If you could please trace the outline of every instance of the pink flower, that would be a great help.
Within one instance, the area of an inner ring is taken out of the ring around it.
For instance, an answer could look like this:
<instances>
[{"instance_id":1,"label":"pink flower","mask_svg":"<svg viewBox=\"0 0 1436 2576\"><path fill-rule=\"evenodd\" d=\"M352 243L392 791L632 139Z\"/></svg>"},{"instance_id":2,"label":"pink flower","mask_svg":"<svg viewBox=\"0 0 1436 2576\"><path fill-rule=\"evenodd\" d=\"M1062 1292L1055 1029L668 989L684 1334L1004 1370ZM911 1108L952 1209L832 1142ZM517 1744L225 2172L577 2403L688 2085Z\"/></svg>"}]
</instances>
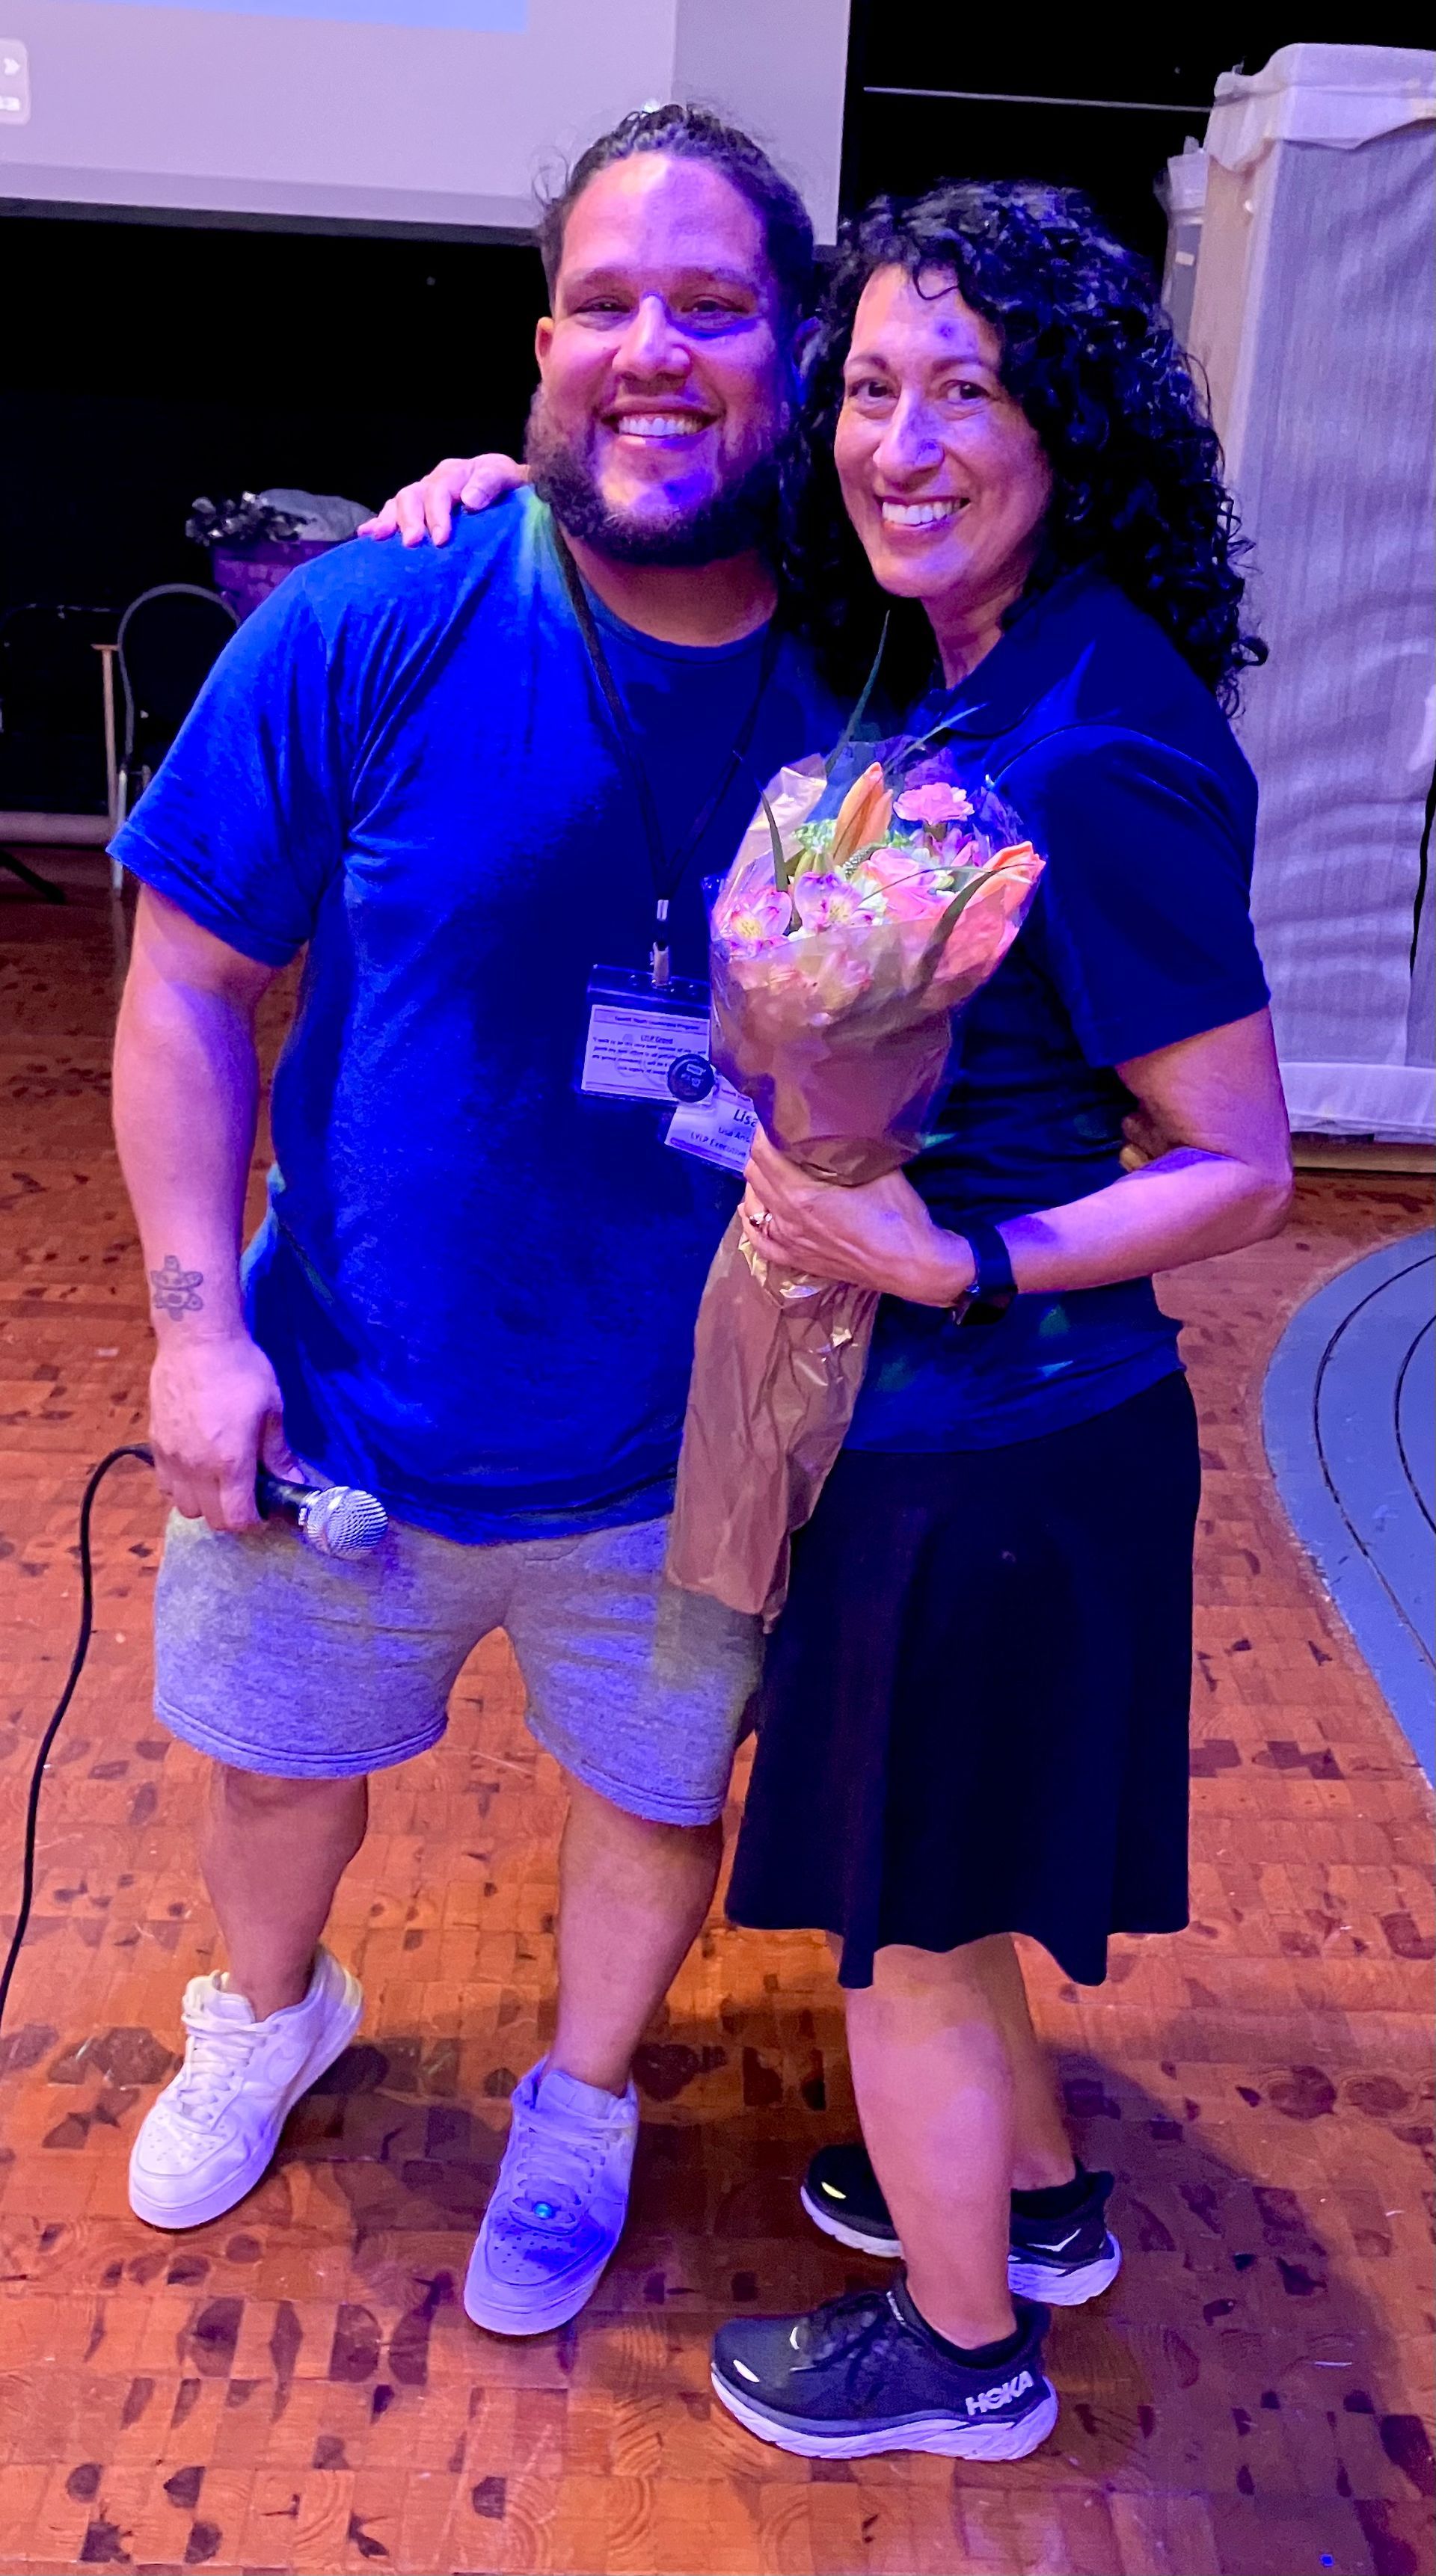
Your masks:
<instances>
[{"instance_id":1,"label":"pink flower","mask_svg":"<svg viewBox=\"0 0 1436 2576\"><path fill-rule=\"evenodd\" d=\"M949 833L944 836L935 853L936 860L945 870L961 867L979 867L984 863L981 850L973 837L964 838Z\"/></svg>"},{"instance_id":2,"label":"pink flower","mask_svg":"<svg viewBox=\"0 0 1436 2576\"><path fill-rule=\"evenodd\" d=\"M911 852L890 848L871 853L854 873L853 885L861 890L879 892L884 898L889 917L899 920L917 920L938 915L952 898L933 887L930 872L916 865Z\"/></svg>"},{"instance_id":3,"label":"pink flower","mask_svg":"<svg viewBox=\"0 0 1436 2576\"><path fill-rule=\"evenodd\" d=\"M844 879L828 874L815 873L799 879L794 890L803 929L811 933L846 926L865 918L861 894Z\"/></svg>"},{"instance_id":4,"label":"pink flower","mask_svg":"<svg viewBox=\"0 0 1436 2576\"><path fill-rule=\"evenodd\" d=\"M726 939L748 946L766 944L782 939L787 933L793 915L790 899L774 887L760 888L741 897L731 910L723 913L716 923L719 934Z\"/></svg>"},{"instance_id":5,"label":"pink flower","mask_svg":"<svg viewBox=\"0 0 1436 2576\"><path fill-rule=\"evenodd\" d=\"M932 781L909 788L897 799L894 811L903 821L919 823L931 829L965 820L973 812L971 799L961 790L941 781Z\"/></svg>"}]
</instances>

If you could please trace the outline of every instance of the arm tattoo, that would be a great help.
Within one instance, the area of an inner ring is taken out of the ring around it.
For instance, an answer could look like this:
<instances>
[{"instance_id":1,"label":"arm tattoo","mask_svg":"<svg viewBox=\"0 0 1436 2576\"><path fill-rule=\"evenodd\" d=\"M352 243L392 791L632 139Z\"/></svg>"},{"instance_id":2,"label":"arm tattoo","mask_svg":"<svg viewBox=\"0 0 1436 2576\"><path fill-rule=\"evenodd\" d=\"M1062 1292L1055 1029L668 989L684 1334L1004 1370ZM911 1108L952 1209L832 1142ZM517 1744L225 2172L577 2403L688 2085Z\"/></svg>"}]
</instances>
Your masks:
<instances>
[{"instance_id":1,"label":"arm tattoo","mask_svg":"<svg viewBox=\"0 0 1436 2576\"><path fill-rule=\"evenodd\" d=\"M175 1254L165 1256L162 1268L148 1273L154 1294L152 1302L155 1309L176 1318L187 1312L200 1310L204 1302L198 1293L204 1274L197 1270L182 1270Z\"/></svg>"}]
</instances>

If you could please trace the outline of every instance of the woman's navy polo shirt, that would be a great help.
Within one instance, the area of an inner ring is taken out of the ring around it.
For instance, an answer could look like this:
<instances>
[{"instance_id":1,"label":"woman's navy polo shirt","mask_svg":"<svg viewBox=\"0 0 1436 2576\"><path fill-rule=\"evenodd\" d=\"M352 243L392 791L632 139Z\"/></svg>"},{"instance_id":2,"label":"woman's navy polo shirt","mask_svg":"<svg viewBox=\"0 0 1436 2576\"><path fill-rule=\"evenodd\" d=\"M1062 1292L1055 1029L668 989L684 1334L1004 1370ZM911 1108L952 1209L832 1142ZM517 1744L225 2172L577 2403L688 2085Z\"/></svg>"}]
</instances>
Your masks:
<instances>
[{"instance_id":1,"label":"woman's navy polo shirt","mask_svg":"<svg viewBox=\"0 0 1436 2576\"><path fill-rule=\"evenodd\" d=\"M913 729L955 719L958 740L1021 816L1048 864L1032 911L1005 963L961 1016L928 1147L908 1173L940 1224L960 1231L964 1214L1002 1219L1081 1199L1119 1178L1122 1122L1133 1102L1113 1067L1252 1014L1269 999L1248 911L1256 811L1256 783L1215 700L1158 626L1100 574L1081 570L1034 599L959 689L920 708ZM883 1451L927 1452L1003 1445L1067 1427L1115 1406L1180 1367L1176 1322L1160 1311L1149 1280L1052 1296L1020 1296L996 1326L958 1330L944 1312L885 1298L848 1445Z\"/></svg>"}]
</instances>

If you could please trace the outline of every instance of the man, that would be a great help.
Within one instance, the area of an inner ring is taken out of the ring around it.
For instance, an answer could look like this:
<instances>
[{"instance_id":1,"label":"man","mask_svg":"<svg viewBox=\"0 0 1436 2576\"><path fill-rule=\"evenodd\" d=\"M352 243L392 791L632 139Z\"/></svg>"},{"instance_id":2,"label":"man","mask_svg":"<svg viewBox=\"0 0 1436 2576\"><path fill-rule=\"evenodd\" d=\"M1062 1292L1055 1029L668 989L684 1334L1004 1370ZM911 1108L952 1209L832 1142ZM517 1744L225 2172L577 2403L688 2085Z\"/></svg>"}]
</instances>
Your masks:
<instances>
[{"instance_id":1,"label":"man","mask_svg":"<svg viewBox=\"0 0 1436 2576\"><path fill-rule=\"evenodd\" d=\"M295 576L236 637L116 849L143 884L116 1052L116 1129L154 1295L152 1433L161 1487L175 1506L156 1601L157 1712L214 1763L213 1811L201 1856L229 1964L186 1990L186 2063L143 2122L130 2167L133 2207L156 2226L193 2226L229 2209L264 2173L288 2108L348 2043L362 2012L358 1985L320 1944L336 1885L365 1833L367 1775L436 1742L457 1672L480 1637L503 1624L524 1671L533 1732L566 1769L556 2040L514 2093L512 2135L467 2275L467 2311L492 2330L533 2334L567 2321L588 2299L622 2229L637 2122L630 2058L711 1902L731 1755L757 1667L753 1624L661 1581L696 1302L737 1185L667 1146L658 1108L577 1091L594 967L700 975L706 947L699 879L728 860L761 780L841 727L800 646L772 627L777 591L763 545L813 247L802 204L752 144L700 110L635 114L588 151L540 231L551 290L529 446L534 490L462 525L445 555L356 544ZM372 1558L335 1564L256 1513L258 1462L376 1490L392 1526ZM238 1234L256 1113L255 1008L272 975L308 946L298 1017L275 1079L270 1210L242 1268Z\"/></svg>"}]
</instances>

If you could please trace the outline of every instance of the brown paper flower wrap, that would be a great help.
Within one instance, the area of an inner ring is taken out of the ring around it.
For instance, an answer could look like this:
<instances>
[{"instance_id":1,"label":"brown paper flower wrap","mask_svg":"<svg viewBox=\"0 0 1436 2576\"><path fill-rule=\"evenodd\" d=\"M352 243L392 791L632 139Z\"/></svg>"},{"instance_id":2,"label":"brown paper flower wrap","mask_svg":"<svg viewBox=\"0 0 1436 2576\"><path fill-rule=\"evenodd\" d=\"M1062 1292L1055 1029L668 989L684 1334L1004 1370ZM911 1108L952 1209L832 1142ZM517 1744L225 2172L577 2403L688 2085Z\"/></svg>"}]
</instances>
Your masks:
<instances>
[{"instance_id":1,"label":"brown paper flower wrap","mask_svg":"<svg viewBox=\"0 0 1436 2576\"><path fill-rule=\"evenodd\" d=\"M1043 866L1010 810L989 791L959 785L951 757L930 737L862 770L840 801L817 761L779 773L713 905L712 1055L721 1072L750 1098L769 1137L807 1173L851 1187L898 1167L918 1152L951 1046L952 1015L992 973L1016 937ZM667 1570L672 1581L774 1623L786 1597L790 1535L809 1518L847 1431L866 1364L877 1298L865 1288L819 1282L771 1266L736 1214L716 1254L700 1307Z\"/></svg>"}]
</instances>

